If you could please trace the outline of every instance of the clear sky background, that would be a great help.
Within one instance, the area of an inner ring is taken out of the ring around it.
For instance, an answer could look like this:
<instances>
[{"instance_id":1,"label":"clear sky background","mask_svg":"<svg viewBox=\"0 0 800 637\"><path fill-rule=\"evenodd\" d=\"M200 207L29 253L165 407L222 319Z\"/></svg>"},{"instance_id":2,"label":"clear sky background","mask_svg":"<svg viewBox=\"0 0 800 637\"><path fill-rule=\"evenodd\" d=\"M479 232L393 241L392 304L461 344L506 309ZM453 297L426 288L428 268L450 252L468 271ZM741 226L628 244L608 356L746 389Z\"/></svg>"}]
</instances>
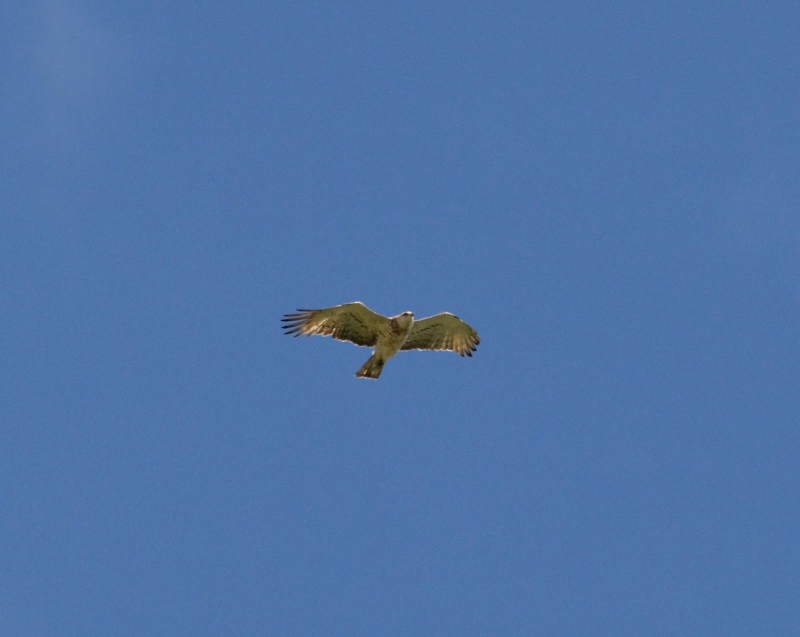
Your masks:
<instances>
[{"instance_id":1,"label":"clear sky background","mask_svg":"<svg viewBox=\"0 0 800 637\"><path fill-rule=\"evenodd\" d=\"M800 608L800 8L789 2L349 2L105 2L47 0L3 5L0 50L0 375L0 634L17 636L112 635L797 635ZM328 339L286 339L279 329L281 313L356 300L383 314L454 312L477 329L483 341L471 360L448 353L402 352L375 383L353 377L370 351Z\"/></svg>"}]
</instances>

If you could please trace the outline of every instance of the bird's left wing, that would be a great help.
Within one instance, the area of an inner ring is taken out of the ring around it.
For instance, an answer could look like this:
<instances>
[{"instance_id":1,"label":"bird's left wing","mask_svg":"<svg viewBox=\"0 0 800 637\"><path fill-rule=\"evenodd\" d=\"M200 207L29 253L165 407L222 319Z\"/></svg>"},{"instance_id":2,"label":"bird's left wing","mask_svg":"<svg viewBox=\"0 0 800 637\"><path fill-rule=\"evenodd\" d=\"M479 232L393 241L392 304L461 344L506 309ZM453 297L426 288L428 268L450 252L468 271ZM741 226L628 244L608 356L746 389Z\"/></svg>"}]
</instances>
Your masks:
<instances>
[{"instance_id":1,"label":"bird's left wing","mask_svg":"<svg viewBox=\"0 0 800 637\"><path fill-rule=\"evenodd\" d=\"M462 356L471 356L480 342L477 332L466 323L451 313L440 313L414 322L411 332L401 348L403 350L419 349L424 350L444 350L453 351Z\"/></svg>"},{"instance_id":2,"label":"bird's left wing","mask_svg":"<svg viewBox=\"0 0 800 637\"><path fill-rule=\"evenodd\" d=\"M316 335L331 336L335 339L349 341L361 346L374 346L381 332L388 326L389 320L371 310L359 302L354 302L323 309L311 310L299 310L293 314L286 314L282 321L287 334L292 334L296 337L302 335Z\"/></svg>"}]
</instances>

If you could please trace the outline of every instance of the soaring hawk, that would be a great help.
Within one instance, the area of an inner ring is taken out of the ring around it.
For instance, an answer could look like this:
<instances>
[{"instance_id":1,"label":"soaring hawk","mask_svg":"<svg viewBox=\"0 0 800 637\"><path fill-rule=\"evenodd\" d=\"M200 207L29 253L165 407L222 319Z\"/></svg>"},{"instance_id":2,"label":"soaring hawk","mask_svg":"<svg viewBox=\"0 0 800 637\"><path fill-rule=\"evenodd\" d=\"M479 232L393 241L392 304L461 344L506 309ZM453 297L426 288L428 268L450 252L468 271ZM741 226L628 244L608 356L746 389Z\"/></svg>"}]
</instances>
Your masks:
<instances>
[{"instance_id":1,"label":"soaring hawk","mask_svg":"<svg viewBox=\"0 0 800 637\"><path fill-rule=\"evenodd\" d=\"M401 350L446 350L471 357L480 341L477 332L466 323L452 314L445 312L416 321L412 312L407 312L388 318L374 312L358 301L323 309L311 310L299 310L295 313L284 315L282 327L287 334L311 336L317 334L351 342L360 346L374 347L373 354L356 373L356 377L378 379L386 361Z\"/></svg>"}]
</instances>

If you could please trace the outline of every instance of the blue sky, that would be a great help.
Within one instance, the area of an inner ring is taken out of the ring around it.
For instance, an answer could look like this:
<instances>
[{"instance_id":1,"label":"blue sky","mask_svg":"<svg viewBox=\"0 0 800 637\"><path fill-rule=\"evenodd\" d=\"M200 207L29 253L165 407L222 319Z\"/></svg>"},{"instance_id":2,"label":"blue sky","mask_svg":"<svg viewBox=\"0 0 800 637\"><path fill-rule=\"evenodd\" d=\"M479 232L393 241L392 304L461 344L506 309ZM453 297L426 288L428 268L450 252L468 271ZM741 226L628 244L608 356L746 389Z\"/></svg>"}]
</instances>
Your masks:
<instances>
[{"instance_id":1,"label":"blue sky","mask_svg":"<svg viewBox=\"0 0 800 637\"><path fill-rule=\"evenodd\" d=\"M789 3L372 3L109 3L50 0L4 6L0 106L0 237L2 393L0 404L0 633L12 635L794 635L800 622L800 394L800 123L800 10ZM377 383L353 378L369 351L327 339L288 339L278 329L281 313L356 300L383 314L454 312L477 329L483 341L472 360L445 353L406 352L391 360Z\"/></svg>"}]
</instances>

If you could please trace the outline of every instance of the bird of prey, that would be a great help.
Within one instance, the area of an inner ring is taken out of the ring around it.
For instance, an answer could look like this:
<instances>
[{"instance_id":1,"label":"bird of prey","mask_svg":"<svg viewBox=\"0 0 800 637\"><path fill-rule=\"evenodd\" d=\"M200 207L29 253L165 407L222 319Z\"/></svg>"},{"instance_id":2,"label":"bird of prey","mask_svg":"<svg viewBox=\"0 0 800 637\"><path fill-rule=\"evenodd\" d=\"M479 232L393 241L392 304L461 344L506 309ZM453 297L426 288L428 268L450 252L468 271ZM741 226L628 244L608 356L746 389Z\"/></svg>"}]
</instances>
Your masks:
<instances>
[{"instance_id":1,"label":"bird of prey","mask_svg":"<svg viewBox=\"0 0 800 637\"><path fill-rule=\"evenodd\" d=\"M374 347L373 354L356 373L356 377L378 379L387 360L399 351L416 349L425 350L445 350L455 352L462 356L472 356L480 340L476 331L456 316L446 312L415 321L413 313L408 311L393 317L385 317L372 311L359 301L323 309L309 310L298 309L296 313L284 315L282 328L286 330L284 334L331 336L335 339L349 341L360 346Z\"/></svg>"}]
</instances>

